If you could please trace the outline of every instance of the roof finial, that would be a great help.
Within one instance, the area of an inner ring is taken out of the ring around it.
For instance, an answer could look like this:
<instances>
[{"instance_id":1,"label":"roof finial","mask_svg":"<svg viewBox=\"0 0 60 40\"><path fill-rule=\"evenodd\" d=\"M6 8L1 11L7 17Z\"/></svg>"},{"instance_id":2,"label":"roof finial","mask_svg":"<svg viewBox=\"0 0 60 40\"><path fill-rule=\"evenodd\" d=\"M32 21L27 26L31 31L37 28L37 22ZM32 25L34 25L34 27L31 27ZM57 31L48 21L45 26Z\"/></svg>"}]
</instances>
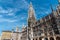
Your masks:
<instances>
[{"instance_id":1,"label":"roof finial","mask_svg":"<svg viewBox=\"0 0 60 40\"><path fill-rule=\"evenodd\" d=\"M24 27L24 23L22 26Z\"/></svg>"},{"instance_id":2,"label":"roof finial","mask_svg":"<svg viewBox=\"0 0 60 40\"><path fill-rule=\"evenodd\" d=\"M25 26L23 22L22 28L25 28Z\"/></svg>"},{"instance_id":3,"label":"roof finial","mask_svg":"<svg viewBox=\"0 0 60 40\"><path fill-rule=\"evenodd\" d=\"M18 32L19 31L19 27L17 25L16 27L16 32Z\"/></svg>"},{"instance_id":4,"label":"roof finial","mask_svg":"<svg viewBox=\"0 0 60 40\"><path fill-rule=\"evenodd\" d=\"M30 7L32 7L32 2L30 2Z\"/></svg>"}]
</instances>

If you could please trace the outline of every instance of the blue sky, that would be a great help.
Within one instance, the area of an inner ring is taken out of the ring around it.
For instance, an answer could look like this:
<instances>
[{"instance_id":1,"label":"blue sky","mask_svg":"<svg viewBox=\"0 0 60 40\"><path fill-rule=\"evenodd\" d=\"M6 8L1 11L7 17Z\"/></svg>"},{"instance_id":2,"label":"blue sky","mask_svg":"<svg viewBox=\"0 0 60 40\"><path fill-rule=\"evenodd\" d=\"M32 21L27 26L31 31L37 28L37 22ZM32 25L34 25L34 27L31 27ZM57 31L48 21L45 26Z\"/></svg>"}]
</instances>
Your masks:
<instances>
[{"instance_id":1,"label":"blue sky","mask_svg":"<svg viewBox=\"0 0 60 40\"><path fill-rule=\"evenodd\" d=\"M29 3L32 2L35 12L36 20L38 20L43 17L50 13L51 13L50 4L52 4L54 10L55 10L57 5L58 5L58 0L0 0L0 32L1 34L2 30L11 30L11 29L16 27L16 26L20 27L21 30L23 24L26 25L27 25L27 21L28 13Z\"/></svg>"}]
</instances>

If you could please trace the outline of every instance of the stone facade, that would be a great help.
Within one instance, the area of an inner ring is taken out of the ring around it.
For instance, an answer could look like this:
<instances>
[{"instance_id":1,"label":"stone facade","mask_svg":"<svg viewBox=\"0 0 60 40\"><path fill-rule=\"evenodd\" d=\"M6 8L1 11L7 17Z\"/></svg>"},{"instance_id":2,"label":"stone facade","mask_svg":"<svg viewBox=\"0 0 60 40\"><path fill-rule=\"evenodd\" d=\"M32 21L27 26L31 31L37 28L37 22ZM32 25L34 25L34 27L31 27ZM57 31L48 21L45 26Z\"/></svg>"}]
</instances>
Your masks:
<instances>
[{"instance_id":1,"label":"stone facade","mask_svg":"<svg viewBox=\"0 0 60 40\"><path fill-rule=\"evenodd\" d=\"M16 31L3 31L2 34L2 40L60 40L60 2L59 0L59 5L58 5L56 10L54 11L51 5L51 8L52 12L48 15L39 20L36 20L35 13L35 11L34 11L32 3L30 3L30 5L28 13L28 26L25 27L24 25L21 32L20 33L18 28L17 26Z\"/></svg>"},{"instance_id":2,"label":"stone facade","mask_svg":"<svg viewBox=\"0 0 60 40\"><path fill-rule=\"evenodd\" d=\"M35 12L33 8L33 7L31 2L30 5L28 13L28 26L21 29L23 30L22 33L21 40L60 40L60 1L59 4L57 7L56 11L53 10L52 5L51 8L52 12L48 15L41 19L37 21L36 20L35 16Z\"/></svg>"},{"instance_id":3,"label":"stone facade","mask_svg":"<svg viewBox=\"0 0 60 40\"><path fill-rule=\"evenodd\" d=\"M12 30L13 31L9 31L5 30L7 31L2 31L1 40L21 40L21 31L20 33L18 28L16 28L16 31Z\"/></svg>"},{"instance_id":4,"label":"stone facade","mask_svg":"<svg viewBox=\"0 0 60 40\"><path fill-rule=\"evenodd\" d=\"M11 31L3 31L2 33L1 40L10 40L11 38Z\"/></svg>"}]
</instances>

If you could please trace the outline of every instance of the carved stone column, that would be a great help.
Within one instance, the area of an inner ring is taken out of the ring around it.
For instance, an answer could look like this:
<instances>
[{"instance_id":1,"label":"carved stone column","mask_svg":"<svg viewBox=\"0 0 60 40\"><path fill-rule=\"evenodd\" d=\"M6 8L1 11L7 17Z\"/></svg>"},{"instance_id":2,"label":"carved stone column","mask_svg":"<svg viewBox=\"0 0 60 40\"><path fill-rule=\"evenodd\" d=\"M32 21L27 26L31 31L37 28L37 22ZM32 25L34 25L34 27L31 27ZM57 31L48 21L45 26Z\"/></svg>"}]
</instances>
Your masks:
<instances>
[{"instance_id":1,"label":"carved stone column","mask_svg":"<svg viewBox=\"0 0 60 40\"><path fill-rule=\"evenodd\" d=\"M54 36L54 40L56 40L56 36Z\"/></svg>"},{"instance_id":2,"label":"carved stone column","mask_svg":"<svg viewBox=\"0 0 60 40\"><path fill-rule=\"evenodd\" d=\"M33 40L33 28L31 26L31 40Z\"/></svg>"},{"instance_id":3,"label":"carved stone column","mask_svg":"<svg viewBox=\"0 0 60 40\"><path fill-rule=\"evenodd\" d=\"M50 40L50 37L48 37L48 40Z\"/></svg>"}]
</instances>

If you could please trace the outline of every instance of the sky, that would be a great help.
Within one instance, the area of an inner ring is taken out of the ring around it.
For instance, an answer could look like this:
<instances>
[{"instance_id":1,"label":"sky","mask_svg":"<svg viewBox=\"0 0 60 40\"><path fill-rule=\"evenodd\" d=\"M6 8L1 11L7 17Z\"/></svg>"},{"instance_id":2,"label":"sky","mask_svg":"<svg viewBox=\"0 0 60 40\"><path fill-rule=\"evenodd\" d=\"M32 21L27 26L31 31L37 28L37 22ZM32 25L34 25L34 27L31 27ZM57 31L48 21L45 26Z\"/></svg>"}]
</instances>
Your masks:
<instances>
[{"instance_id":1,"label":"sky","mask_svg":"<svg viewBox=\"0 0 60 40\"><path fill-rule=\"evenodd\" d=\"M28 13L28 11L29 7L31 1L33 6L33 7L35 11L36 20L38 20L43 17L49 14L50 12L51 14L51 10L50 5L51 3L53 8L55 11L57 4L58 6L58 0L0 0L0 35L2 31L5 30L10 30L14 29L18 26L20 29L21 31L23 24L26 25L27 25Z\"/></svg>"}]
</instances>

